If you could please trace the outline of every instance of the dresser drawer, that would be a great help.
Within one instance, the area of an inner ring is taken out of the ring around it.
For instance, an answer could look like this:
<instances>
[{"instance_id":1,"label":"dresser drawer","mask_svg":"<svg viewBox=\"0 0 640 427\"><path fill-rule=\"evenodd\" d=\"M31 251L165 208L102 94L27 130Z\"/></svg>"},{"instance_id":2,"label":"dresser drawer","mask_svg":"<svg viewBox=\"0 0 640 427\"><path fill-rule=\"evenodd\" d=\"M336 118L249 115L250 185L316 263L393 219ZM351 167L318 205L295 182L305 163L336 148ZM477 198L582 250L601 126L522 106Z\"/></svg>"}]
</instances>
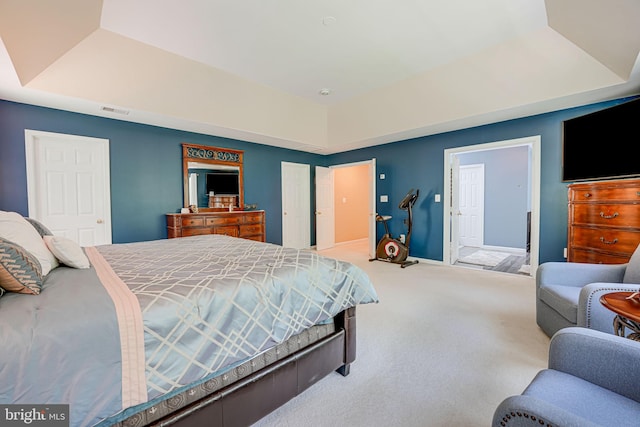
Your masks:
<instances>
[{"instance_id":1,"label":"dresser drawer","mask_svg":"<svg viewBox=\"0 0 640 427\"><path fill-rule=\"evenodd\" d=\"M247 225L244 225L240 226L240 237L245 237L245 236L261 234L263 233L263 229L262 224L251 224Z\"/></svg>"},{"instance_id":2,"label":"dresser drawer","mask_svg":"<svg viewBox=\"0 0 640 427\"><path fill-rule=\"evenodd\" d=\"M206 225L213 225L217 226L220 225L236 225L242 223L242 216L236 215L219 215L221 216L207 217L206 220Z\"/></svg>"},{"instance_id":3,"label":"dresser drawer","mask_svg":"<svg viewBox=\"0 0 640 427\"><path fill-rule=\"evenodd\" d=\"M203 228L183 228L182 231L181 236L175 236L178 237L184 237L202 235L206 235L211 234L211 230L207 228L201 227Z\"/></svg>"},{"instance_id":4,"label":"dresser drawer","mask_svg":"<svg viewBox=\"0 0 640 427\"><path fill-rule=\"evenodd\" d=\"M239 237L238 234L238 227L236 226L218 226L220 227L215 227L211 232L211 234L225 235L235 237Z\"/></svg>"},{"instance_id":5,"label":"dresser drawer","mask_svg":"<svg viewBox=\"0 0 640 427\"><path fill-rule=\"evenodd\" d=\"M578 248L590 248L613 253L630 254L634 251L640 242L640 231L627 231L601 228L603 229L574 226L570 236L571 240L571 246Z\"/></svg>"},{"instance_id":6,"label":"dresser drawer","mask_svg":"<svg viewBox=\"0 0 640 427\"><path fill-rule=\"evenodd\" d=\"M258 212L254 213L244 214L244 222L245 224L256 223L262 223L264 217L263 213Z\"/></svg>"},{"instance_id":7,"label":"dresser drawer","mask_svg":"<svg viewBox=\"0 0 640 427\"><path fill-rule=\"evenodd\" d=\"M631 255L610 254L584 249L573 249L569 254L569 260L570 262L602 264L620 264L627 263Z\"/></svg>"},{"instance_id":8,"label":"dresser drawer","mask_svg":"<svg viewBox=\"0 0 640 427\"><path fill-rule=\"evenodd\" d=\"M632 204L574 204L571 208L573 212L573 224L589 224L601 226L622 227L628 227L640 223L640 205Z\"/></svg>"},{"instance_id":9,"label":"dresser drawer","mask_svg":"<svg viewBox=\"0 0 640 427\"><path fill-rule=\"evenodd\" d=\"M640 202L640 192L637 186L630 186L628 187L624 187L576 188L572 189L570 193L570 200L576 202L588 202L603 201L607 202L624 201L636 201Z\"/></svg>"},{"instance_id":10,"label":"dresser drawer","mask_svg":"<svg viewBox=\"0 0 640 427\"><path fill-rule=\"evenodd\" d=\"M184 217L186 218L182 218L182 226L185 227L199 227L204 226L204 218L202 217Z\"/></svg>"}]
</instances>

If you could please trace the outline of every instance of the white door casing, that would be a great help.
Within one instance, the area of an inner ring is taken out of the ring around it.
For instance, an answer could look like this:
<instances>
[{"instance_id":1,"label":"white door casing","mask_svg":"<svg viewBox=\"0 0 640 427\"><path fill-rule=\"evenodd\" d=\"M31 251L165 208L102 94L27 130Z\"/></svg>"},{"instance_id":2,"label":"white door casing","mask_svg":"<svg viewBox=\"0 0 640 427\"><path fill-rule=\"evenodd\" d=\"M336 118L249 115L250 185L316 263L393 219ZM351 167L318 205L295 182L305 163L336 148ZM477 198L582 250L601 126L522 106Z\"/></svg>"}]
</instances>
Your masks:
<instances>
[{"instance_id":1,"label":"white door casing","mask_svg":"<svg viewBox=\"0 0 640 427\"><path fill-rule=\"evenodd\" d=\"M540 135L461 147L444 150L444 178L445 200L451 197L453 189L451 184L452 178L451 174L452 160L455 155L460 153L513 147L526 145L530 147L531 159L530 187L531 191L530 198L531 220L530 253L530 269L532 277L535 277L539 262L540 228L540 194L541 172L541 139ZM453 262L451 255L451 245L459 243L452 240L453 234L451 228L453 221L447 221L451 218L452 210L450 204L445 204L444 208L443 251L443 263L450 266Z\"/></svg>"},{"instance_id":2,"label":"white door casing","mask_svg":"<svg viewBox=\"0 0 640 427\"><path fill-rule=\"evenodd\" d=\"M484 241L484 164L476 164L459 166L459 246L483 247Z\"/></svg>"},{"instance_id":3,"label":"white door casing","mask_svg":"<svg viewBox=\"0 0 640 427\"><path fill-rule=\"evenodd\" d=\"M335 244L335 221L334 198L334 174L331 168L316 166L315 170L316 174L315 182L316 186L316 248L318 251L332 248Z\"/></svg>"},{"instance_id":4,"label":"white door casing","mask_svg":"<svg viewBox=\"0 0 640 427\"><path fill-rule=\"evenodd\" d=\"M451 260L451 264L457 262L459 255L459 196L459 192L455 191L450 191L448 200L445 193L445 198L449 203L450 209L451 239L450 252ZM451 155L451 169L449 170L450 182L450 188L459 188L459 158L455 155Z\"/></svg>"},{"instance_id":5,"label":"white door casing","mask_svg":"<svg viewBox=\"0 0 640 427\"><path fill-rule=\"evenodd\" d=\"M25 130L25 142L29 216L42 222L55 234L69 238L82 246L92 246L112 243L111 220L109 158L109 141L104 139L29 130Z\"/></svg>"},{"instance_id":6,"label":"white door casing","mask_svg":"<svg viewBox=\"0 0 640 427\"><path fill-rule=\"evenodd\" d=\"M307 164L301 164L286 162L281 162L281 169L282 211L282 246L299 249L310 248L310 166Z\"/></svg>"}]
</instances>

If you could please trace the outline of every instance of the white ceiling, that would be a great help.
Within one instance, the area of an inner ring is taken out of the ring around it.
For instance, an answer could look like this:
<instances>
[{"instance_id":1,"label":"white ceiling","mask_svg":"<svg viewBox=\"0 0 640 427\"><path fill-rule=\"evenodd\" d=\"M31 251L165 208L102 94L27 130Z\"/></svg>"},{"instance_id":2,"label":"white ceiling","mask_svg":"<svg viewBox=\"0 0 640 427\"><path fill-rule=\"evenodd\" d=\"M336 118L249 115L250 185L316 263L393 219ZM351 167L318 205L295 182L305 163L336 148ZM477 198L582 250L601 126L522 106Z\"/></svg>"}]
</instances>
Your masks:
<instances>
[{"instance_id":1,"label":"white ceiling","mask_svg":"<svg viewBox=\"0 0 640 427\"><path fill-rule=\"evenodd\" d=\"M120 119L228 137L311 152L331 153L560 109L640 93L640 3L636 0L375 0L232 0L56 0L0 0L0 98ZM127 114L101 110L102 106L122 110Z\"/></svg>"}]
</instances>

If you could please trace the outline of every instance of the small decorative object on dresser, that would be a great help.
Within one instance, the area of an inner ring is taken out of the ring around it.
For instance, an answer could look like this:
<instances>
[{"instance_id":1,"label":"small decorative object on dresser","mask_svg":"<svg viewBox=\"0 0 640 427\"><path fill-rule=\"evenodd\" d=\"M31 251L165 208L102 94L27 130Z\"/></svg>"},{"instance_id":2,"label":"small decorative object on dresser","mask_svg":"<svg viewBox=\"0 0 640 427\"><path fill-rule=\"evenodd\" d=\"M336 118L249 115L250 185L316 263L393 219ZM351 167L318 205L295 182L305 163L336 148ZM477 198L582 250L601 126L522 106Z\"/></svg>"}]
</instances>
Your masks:
<instances>
[{"instance_id":1,"label":"small decorative object on dresser","mask_svg":"<svg viewBox=\"0 0 640 427\"><path fill-rule=\"evenodd\" d=\"M618 180L573 184L568 186L568 261L573 262L616 264L628 263L630 257L640 242L640 179L625 179Z\"/></svg>"},{"instance_id":2,"label":"small decorative object on dresser","mask_svg":"<svg viewBox=\"0 0 640 427\"><path fill-rule=\"evenodd\" d=\"M216 234L221 234L264 242L265 240L265 212L261 210L257 211L239 211L205 212L186 214L175 213L166 215L167 223L167 230L168 238L184 237L197 235Z\"/></svg>"}]
</instances>

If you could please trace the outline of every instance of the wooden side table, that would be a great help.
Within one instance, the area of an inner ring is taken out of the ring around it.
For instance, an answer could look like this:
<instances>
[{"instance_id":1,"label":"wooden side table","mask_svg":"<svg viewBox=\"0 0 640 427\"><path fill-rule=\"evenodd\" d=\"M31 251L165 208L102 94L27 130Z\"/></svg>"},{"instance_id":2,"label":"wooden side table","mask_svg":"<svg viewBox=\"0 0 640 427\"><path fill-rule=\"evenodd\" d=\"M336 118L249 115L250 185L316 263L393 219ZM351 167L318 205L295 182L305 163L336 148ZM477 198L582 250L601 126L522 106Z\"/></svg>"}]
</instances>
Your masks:
<instances>
[{"instance_id":1,"label":"wooden side table","mask_svg":"<svg viewBox=\"0 0 640 427\"><path fill-rule=\"evenodd\" d=\"M635 341L640 341L640 298L635 298L629 299L628 297L634 292L613 292L601 296L600 301L603 305L616 314L613 323L614 331L616 335L634 340ZM626 328L632 332L626 336Z\"/></svg>"}]
</instances>

